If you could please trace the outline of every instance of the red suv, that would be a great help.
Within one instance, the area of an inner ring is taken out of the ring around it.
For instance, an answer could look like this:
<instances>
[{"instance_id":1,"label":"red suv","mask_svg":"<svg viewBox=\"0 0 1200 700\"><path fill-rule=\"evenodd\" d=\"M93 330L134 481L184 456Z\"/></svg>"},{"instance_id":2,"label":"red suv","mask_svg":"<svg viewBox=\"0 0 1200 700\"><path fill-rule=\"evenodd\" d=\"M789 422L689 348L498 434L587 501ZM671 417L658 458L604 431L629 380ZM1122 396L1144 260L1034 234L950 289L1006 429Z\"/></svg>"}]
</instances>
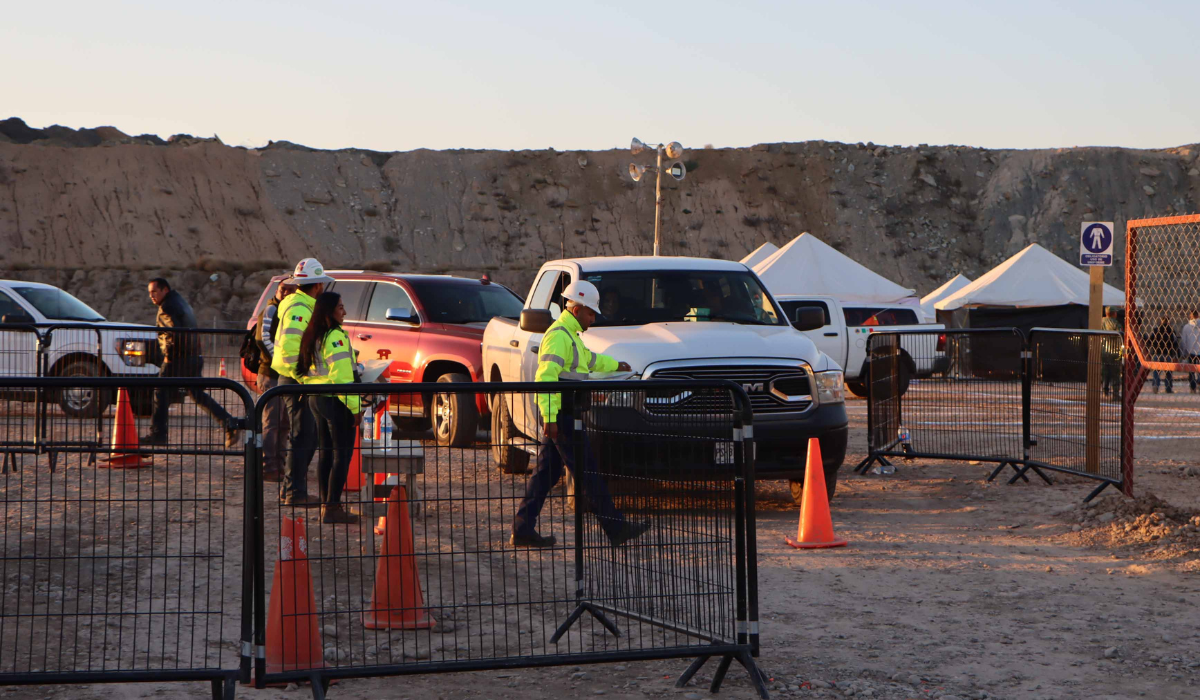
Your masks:
<instances>
[{"instance_id":1,"label":"red suv","mask_svg":"<svg viewBox=\"0 0 1200 700\"><path fill-rule=\"evenodd\" d=\"M327 290L339 293L347 312L344 326L362 362L368 359L391 359L388 375L392 383L486 381L482 368L481 346L484 329L492 317L519 318L524 301L509 289L493 282L445 276L394 274L364 271L326 271L335 281ZM434 394L410 397L393 397L391 409L401 429L420 430L432 427L439 445L460 447L473 444L481 415L491 413L486 394L477 394L473 402L467 395ZM274 277L264 290L246 327L250 329L286 274ZM253 386L256 376L242 365L244 378Z\"/></svg>"}]
</instances>

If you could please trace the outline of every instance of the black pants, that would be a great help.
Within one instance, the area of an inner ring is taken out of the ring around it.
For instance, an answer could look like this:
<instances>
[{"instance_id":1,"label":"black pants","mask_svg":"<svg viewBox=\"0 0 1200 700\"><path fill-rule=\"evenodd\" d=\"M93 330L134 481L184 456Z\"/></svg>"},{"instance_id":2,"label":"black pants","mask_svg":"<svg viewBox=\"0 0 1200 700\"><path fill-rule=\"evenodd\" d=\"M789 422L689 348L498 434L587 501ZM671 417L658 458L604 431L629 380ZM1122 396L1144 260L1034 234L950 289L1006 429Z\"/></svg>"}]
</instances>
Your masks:
<instances>
[{"instance_id":1,"label":"black pants","mask_svg":"<svg viewBox=\"0 0 1200 700\"><path fill-rule=\"evenodd\" d=\"M172 395L175 390L171 388L159 388L154 391L152 413L152 434L164 436L168 435L168 418ZM222 406L207 393L197 388L188 388L186 391L197 405L221 425L222 429L228 429L231 416ZM203 368L203 358L196 357L183 360L162 362L159 377L201 377Z\"/></svg>"},{"instance_id":2,"label":"black pants","mask_svg":"<svg viewBox=\"0 0 1200 700\"><path fill-rule=\"evenodd\" d=\"M347 478L356 440L356 428L354 415L344 403L336 398L327 396L309 396L309 406L315 416L319 449L318 463L319 494L323 504L328 506L340 503Z\"/></svg>"},{"instance_id":3,"label":"black pants","mask_svg":"<svg viewBox=\"0 0 1200 700\"><path fill-rule=\"evenodd\" d=\"M585 501L597 516L604 531L611 538L620 533L625 521L624 515L615 507L605 482L599 475L595 456L585 431L575 432L573 419L561 412L557 418L558 436L554 442L543 435L539 450L536 470L527 482L526 494L513 521L512 533L528 537L536 532L537 520L550 490L563 476L564 468L571 469L576 482L576 508L582 508ZM574 463L575 439L580 440L585 462L582 473Z\"/></svg>"},{"instance_id":4,"label":"black pants","mask_svg":"<svg viewBox=\"0 0 1200 700\"><path fill-rule=\"evenodd\" d=\"M280 485L280 499L291 497L303 497L307 495L307 470L317 444L315 419L306 397L299 395L285 395L283 398L285 411L289 420L289 447L286 459L286 466ZM280 375L279 382L281 386L299 384L295 380Z\"/></svg>"}]
</instances>

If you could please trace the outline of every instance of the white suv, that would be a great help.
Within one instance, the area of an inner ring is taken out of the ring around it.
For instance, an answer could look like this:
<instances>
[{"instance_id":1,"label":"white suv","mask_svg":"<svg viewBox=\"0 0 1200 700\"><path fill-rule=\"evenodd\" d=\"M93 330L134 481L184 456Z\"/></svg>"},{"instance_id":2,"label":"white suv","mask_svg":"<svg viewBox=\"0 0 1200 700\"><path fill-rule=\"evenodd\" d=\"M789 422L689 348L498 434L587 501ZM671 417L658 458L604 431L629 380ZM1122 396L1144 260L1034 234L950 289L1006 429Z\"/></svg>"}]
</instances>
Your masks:
<instances>
[{"instance_id":1,"label":"white suv","mask_svg":"<svg viewBox=\"0 0 1200 700\"><path fill-rule=\"evenodd\" d=\"M159 368L146 362L152 344L157 341L157 334L151 327L109 323L103 316L72 295L54 286L31 282L0 280L0 376L19 377L55 376L63 377L156 376ZM110 394L89 389L73 389L60 392L56 397L64 412L74 417L91 416L103 411L113 399ZM133 401L135 411L144 415L149 411L149 392L134 392ZM22 398L33 399L32 391L22 393ZM39 343L44 343L43 358L38 353Z\"/></svg>"}]
</instances>

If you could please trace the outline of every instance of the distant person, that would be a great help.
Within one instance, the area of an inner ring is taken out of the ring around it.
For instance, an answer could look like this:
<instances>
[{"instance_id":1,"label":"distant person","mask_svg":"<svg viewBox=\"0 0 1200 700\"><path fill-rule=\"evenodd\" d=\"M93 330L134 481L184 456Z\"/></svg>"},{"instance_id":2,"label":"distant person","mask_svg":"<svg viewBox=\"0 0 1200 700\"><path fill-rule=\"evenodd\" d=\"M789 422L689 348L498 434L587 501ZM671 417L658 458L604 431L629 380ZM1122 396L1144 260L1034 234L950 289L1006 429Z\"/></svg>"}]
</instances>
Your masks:
<instances>
[{"instance_id":1,"label":"distant person","mask_svg":"<svg viewBox=\"0 0 1200 700\"><path fill-rule=\"evenodd\" d=\"M279 323L271 367L279 376L279 386L301 383L297 370L301 338L310 321L316 299L334 279L325 275L322 264L314 258L306 258L298 263L292 276L284 282L297 287L296 291L280 302L277 312ZM289 423L289 450L280 488L280 500L286 506L315 507L321 505L321 500L307 493L307 470L316 448L316 424L308 403L302 395L283 396Z\"/></svg>"},{"instance_id":2,"label":"distant person","mask_svg":"<svg viewBox=\"0 0 1200 700\"><path fill-rule=\"evenodd\" d=\"M542 393L535 396L545 431L538 450L537 467L527 483L526 493L513 520L510 544L520 547L549 547L556 543L554 535L540 535L536 529L539 515L549 491L562 477L565 469L571 470L577 485L613 546L620 546L649 530L650 523L630 524L614 504L603 479L599 476L597 463L585 433L576 431L574 417L561 411L562 397L560 393ZM564 380L586 380L592 372L630 371L629 365L604 355L590 352L578 336L592 326L600 309L600 293L592 283L581 280L570 284L563 292L566 311L544 332L539 352L535 382L555 383ZM574 443L581 440L586 464L576 464L574 460Z\"/></svg>"},{"instance_id":3,"label":"distant person","mask_svg":"<svg viewBox=\"0 0 1200 700\"><path fill-rule=\"evenodd\" d=\"M603 292L601 303L601 315L607 320L613 320L617 318L620 312L621 301L619 291L615 288L610 287Z\"/></svg>"},{"instance_id":4,"label":"distant person","mask_svg":"<svg viewBox=\"0 0 1200 700\"><path fill-rule=\"evenodd\" d=\"M1102 362L1103 392L1106 397L1111 396L1114 385L1117 397L1121 395L1122 387L1116 386L1122 354L1124 329L1116 307L1107 307L1101 326L1102 330L1118 332L1122 334L1121 338L1105 338L1103 343Z\"/></svg>"},{"instance_id":5,"label":"distant person","mask_svg":"<svg viewBox=\"0 0 1200 700\"><path fill-rule=\"evenodd\" d=\"M203 363L200 338L197 332L163 332L157 334L161 359L159 376L165 378L202 377ZM198 322L188 302L163 278L154 278L147 284L150 301L157 306L156 326L165 329L198 329ZM163 445L168 443L168 420L173 388L163 387L154 391L150 433L140 438L142 444ZM187 388L187 392L198 406L207 412L226 432L225 446L229 448L238 447L240 434L230 413L207 393L197 388Z\"/></svg>"},{"instance_id":6,"label":"distant person","mask_svg":"<svg viewBox=\"0 0 1200 700\"><path fill-rule=\"evenodd\" d=\"M1190 319L1182 328L1180 332L1180 350L1186 357L1187 362L1193 364L1200 364L1200 320L1200 312L1193 310L1189 314ZM1188 372L1189 389L1191 393L1197 393L1197 372Z\"/></svg>"},{"instance_id":7,"label":"distant person","mask_svg":"<svg viewBox=\"0 0 1200 700\"><path fill-rule=\"evenodd\" d=\"M275 293L259 316L255 336L260 358L256 382L257 390L262 394L278 385L280 374L271 368L277 342L279 325L278 308L283 299L295 291L295 286L279 283ZM289 432L289 422L282 396L276 397L265 405L262 414L262 427L264 462L264 481L280 482L282 478L285 456L285 437Z\"/></svg>"},{"instance_id":8,"label":"distant person","mask_svg":"<svg viewBox=\"0 0 1200 700\"><path fill-rule=\"evenodd\" d=\"M1179 348L1176 335L1168 322L1164 317L1159 323L1151 334L1149 340L1149 354L1153 361L1166 361L1173 362L1178 360L1179 354ZM1152 374L1152 387L1153 393L1159 393L1160 383L1160 374L1158 370L1154 370ZM1173 394L1173 373L1166 370L1165 378L1166 393Z\"/></svg>"},{"instance_id":9,"label":"distant person","mask_svg":"<svg viewBox=\"0 0 1200 700\"><path fill-rule=\"evenodd\" d=\"M343 508L341 500L354 450L362 398L356 394L308 395L309 406L315 418L319 448L318 455L318 479L322 509L322 523L353 524L359 521L358 515ZM301 338L297 371L303 384L318 386L355 383L355 354L347 334L340 324L347 313L339 295L333 292L324 292L317 296L311 318Z\"/></svg>"}]
</instances>

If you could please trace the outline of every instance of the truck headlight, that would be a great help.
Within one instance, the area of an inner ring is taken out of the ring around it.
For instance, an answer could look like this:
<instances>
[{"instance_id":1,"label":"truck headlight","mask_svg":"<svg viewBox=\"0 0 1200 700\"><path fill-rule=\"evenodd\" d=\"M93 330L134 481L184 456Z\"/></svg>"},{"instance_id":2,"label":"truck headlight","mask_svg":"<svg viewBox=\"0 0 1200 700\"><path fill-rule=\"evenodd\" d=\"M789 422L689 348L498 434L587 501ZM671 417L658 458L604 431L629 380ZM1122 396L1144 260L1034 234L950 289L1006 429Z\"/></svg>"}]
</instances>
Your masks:
<instances>
[{"instance_id":1,"label":"truck headlight","mask_svg":"<svg viewBox=\"0 0 1200 700\"><path fill-rule=\"evenodd\" d=\"M844 374L839 369L814 373L819 403L826 404L843 403L845 399L844 386Z\"/></svg>"},{"instance_id":2,"label":"truck headlight","mask_svg":"<svg viewBox=\"0 0 1200 700\"><path fill-rule=\"evenodd\" d=\"M118 354L122 360L127 366L138 367L144 366L146 363L147 352L145 340L130 340L118 339L116 343L116 349Z\"/></svg>"}]
</instances>

